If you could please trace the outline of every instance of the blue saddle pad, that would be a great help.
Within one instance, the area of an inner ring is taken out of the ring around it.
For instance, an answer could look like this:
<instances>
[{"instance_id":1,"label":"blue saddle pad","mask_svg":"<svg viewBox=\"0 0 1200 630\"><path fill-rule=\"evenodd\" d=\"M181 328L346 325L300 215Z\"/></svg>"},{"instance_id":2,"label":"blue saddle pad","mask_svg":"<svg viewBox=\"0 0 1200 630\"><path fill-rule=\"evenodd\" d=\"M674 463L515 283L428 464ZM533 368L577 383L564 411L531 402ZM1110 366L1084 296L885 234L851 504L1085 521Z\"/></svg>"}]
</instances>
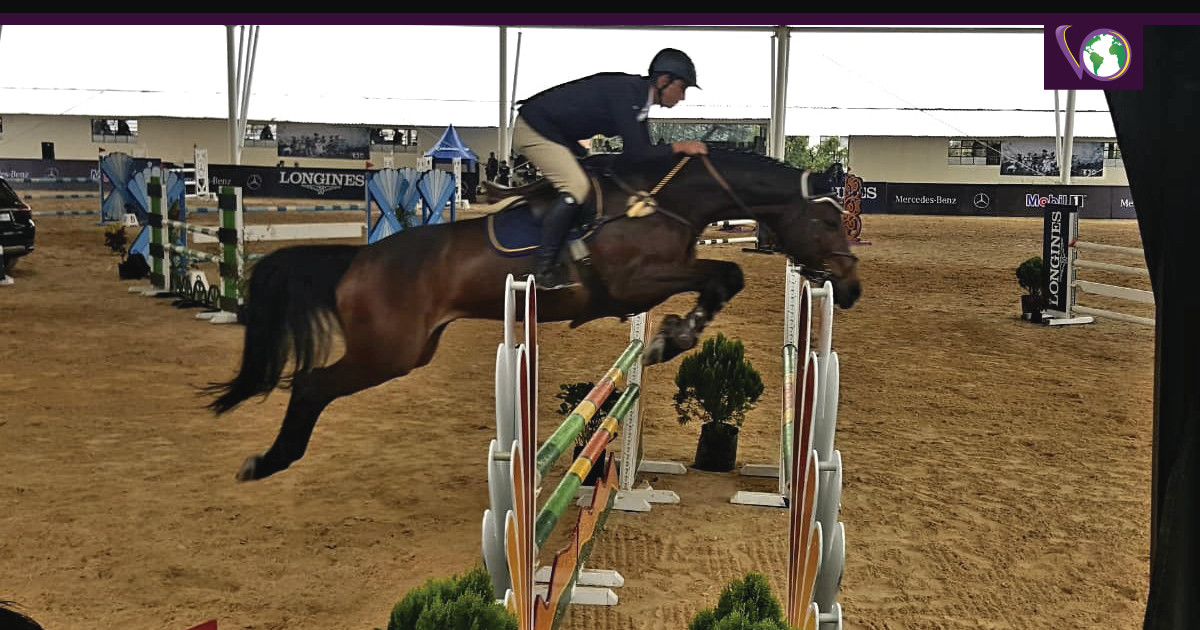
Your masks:
<instances>
[{"instance_id":1,"label":"blue saddle pad","mask_svg":"<svg viewBox=\"0 0 1200 630\"><path fill-rule=\"evenodd\" d=\"M490 246L499 254L506 257L523 257L535 252L541 240L541 222L533 216L530 204L523 202L514 205L487 216L487 226ZM584 231L578 226L573 226L568 232L567 241L581 238L586 241L591 239L595 233L594 229ZM595 212L591 208L586 208L583 212ZM596 221L590 221L589 224L594 225Z\"/></svg>"}]
</instances>

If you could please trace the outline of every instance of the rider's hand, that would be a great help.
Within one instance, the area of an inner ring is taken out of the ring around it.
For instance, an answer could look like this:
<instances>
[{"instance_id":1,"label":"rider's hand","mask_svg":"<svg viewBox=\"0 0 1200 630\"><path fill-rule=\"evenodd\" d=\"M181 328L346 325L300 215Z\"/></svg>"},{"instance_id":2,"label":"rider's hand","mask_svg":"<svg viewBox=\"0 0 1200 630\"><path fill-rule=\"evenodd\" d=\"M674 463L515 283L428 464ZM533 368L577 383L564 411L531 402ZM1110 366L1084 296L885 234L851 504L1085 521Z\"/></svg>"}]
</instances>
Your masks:
<instances>
[{"instance_id":1,"label":"rider's hand","mask_svg":"<svg viewBox=\"0 0 1200 630\"><path fill-rule=\"evenodd\" d=\"M681 153L689 155L706 155L708 151L706 143L696 140L685 140L681 141L673 141L672 148L675 153Z\"/></svg>"}]
</instances>

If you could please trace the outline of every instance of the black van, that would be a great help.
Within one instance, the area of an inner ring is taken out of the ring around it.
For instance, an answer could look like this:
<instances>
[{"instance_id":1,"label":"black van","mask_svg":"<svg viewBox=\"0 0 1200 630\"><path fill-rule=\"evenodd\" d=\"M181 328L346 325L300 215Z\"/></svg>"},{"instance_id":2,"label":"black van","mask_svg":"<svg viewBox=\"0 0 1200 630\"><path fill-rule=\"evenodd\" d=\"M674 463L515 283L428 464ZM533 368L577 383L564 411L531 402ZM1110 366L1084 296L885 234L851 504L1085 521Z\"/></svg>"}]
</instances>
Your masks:
<instances>
[{"instance_id":1,"label":"black van","mask_svg":"<svg viewBox=\"0 0 1200 630\"><path fill-rule=\"evenodd\" d=\"M0 270L10 271L18 259L34 251L35 235L35 225L29 205L21 201L19 196L1 176L0 179L0 255L3 265Z\"/></svg>"}]
</instances>

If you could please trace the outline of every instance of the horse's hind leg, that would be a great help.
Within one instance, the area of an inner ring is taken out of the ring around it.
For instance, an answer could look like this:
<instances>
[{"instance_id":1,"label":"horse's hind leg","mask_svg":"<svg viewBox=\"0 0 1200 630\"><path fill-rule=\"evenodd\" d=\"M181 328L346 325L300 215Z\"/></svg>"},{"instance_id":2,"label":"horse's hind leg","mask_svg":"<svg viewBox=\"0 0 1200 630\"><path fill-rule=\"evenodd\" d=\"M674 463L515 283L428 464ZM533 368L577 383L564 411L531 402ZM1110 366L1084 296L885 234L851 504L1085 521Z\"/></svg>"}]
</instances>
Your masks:
<instances>
[{"instance_id":1,"label":"horse's hind leg","mask_svg":"<svg viewBox=\"0 0 1200 630\"><path fill-rule=\"evenodd\" d=\"M247 458L237 476L238 481L258 480L285 469L304 455L319 416L330 403L340 397L347 396L404 375L416 368L425 365L432 359L445 326L434 330L421 347L402 349L391 355L392 361L363 360L362 355L348 354L330 366L296 374L292 381L291 396L283 423L274 443L265 453Z\"/></svg>"},{"instance_id":2,"label":"horse's hind leg","mask_svg":"<svg viewBox=\"0 0 1200 630\"><path fill-rule=\"evenodd\" d=\"M245 461L237 476L239 482L261 479L285 469L304 455L320 414L335 399L355 393L389 380L394 375L389 372L377 369L367 369L360 363L354 363L344 357L330 366L317 368L309 372L297 373L292 380L290 401L279 433L271 447L264 453L251 456Z\"/></svg>"}]
</instances>

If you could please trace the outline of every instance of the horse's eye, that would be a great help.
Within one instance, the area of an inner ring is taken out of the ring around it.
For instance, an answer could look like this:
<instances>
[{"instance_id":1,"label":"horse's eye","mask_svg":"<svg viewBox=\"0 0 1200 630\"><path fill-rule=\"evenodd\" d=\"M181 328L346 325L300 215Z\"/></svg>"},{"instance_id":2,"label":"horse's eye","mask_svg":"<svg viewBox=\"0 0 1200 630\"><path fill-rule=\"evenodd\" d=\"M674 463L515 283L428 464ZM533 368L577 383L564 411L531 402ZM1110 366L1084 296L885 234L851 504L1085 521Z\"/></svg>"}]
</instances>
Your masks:
<instances>
[{"instance_id":1,"label":"horse's eye","mask_svg":"<svg viewBox=\"0 0 1200 630\"><path fill-rule=\"evenodd\" d=\"M835 219L824 219L823 222L827 228L833 230L840 229L842 226L842 222Z\"/></svg>"}]
</instances>

